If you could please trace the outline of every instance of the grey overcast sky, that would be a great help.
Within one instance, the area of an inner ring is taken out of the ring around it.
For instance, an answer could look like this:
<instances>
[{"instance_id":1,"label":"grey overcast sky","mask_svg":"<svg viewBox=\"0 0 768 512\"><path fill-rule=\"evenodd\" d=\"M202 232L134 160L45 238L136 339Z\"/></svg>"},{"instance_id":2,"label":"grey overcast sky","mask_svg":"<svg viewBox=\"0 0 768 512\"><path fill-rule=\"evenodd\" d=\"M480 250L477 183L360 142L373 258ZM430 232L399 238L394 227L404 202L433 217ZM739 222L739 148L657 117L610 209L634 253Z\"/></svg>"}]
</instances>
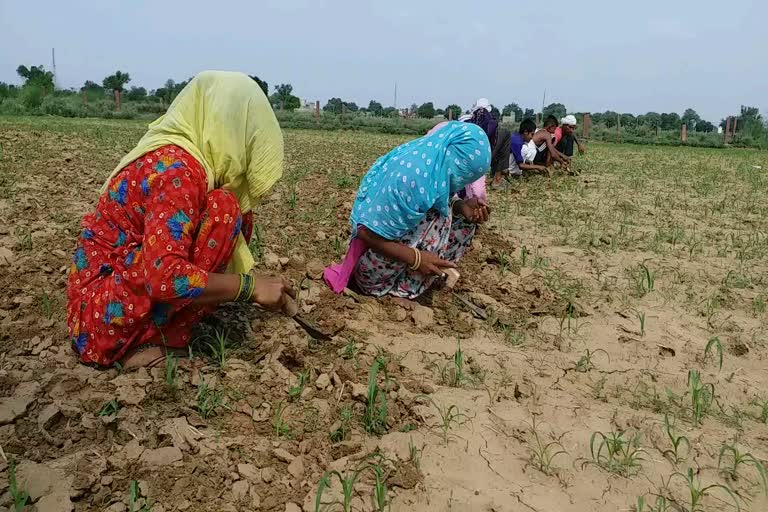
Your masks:
<instances>
[{"instance_id":1,"label":"grey overcast sky","mask_svg":"<svg viewBox=\"0 0 768 512\"><path fill-rule=\"evenodd\" d=\"M132 84L154 89L168 79L183 80L204 69L239 70L262 77L272 85L288 81L301 99L325 101L334 96L365 106L371 98L391 106L396 81L399 106L433 100L438 108L454 102L466 108L483 95L499 106L512 102L539 110L545 87L548 102L563 102L570 111L679 112L691 106L704 118L715 122L745 104L768 109L768 0L655 0L568 0L491 1L451 0L272 0L100 1L0 0L0 81L19 82L14 70L19 64L51 66L51 47L56 47L57 83L63 87L79 87L87 79L98 81L118 69L131 73Z\"/></svg>"}]
</instances>

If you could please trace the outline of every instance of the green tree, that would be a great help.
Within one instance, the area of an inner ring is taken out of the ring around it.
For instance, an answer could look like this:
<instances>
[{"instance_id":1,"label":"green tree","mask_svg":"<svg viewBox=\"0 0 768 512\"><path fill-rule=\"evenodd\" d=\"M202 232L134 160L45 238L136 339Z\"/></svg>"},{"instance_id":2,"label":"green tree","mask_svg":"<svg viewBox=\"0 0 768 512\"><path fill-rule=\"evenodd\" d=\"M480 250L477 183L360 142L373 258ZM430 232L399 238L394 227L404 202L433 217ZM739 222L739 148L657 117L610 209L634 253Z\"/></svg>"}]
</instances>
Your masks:
<instances>
[{"instance_id":1,"label":"green tree","mask_svg":"<svg viewBox=\"0 0 768 512\"><path fill-rule=\"evenodd\" d=\"M702 132L709 133L715 131L716 127L710 122L705 120L701 120L695 124L695 132Z\"/></svg>"},{"instance_id":2,"label":"green tree","mask_svg":"<svg viewBox=\"0 0 768 512\"><path fill-rule=\"evenodd\" d=\"M622 113L620 117L621 117L621 123L623 127L633 126L637 124L637 123L636 119L634 115L630 113Z\"/></svg>"},{"instance_id":3,"label":"green tree","mask_svg":"<svg viewBox=\"0 0 768 512\"><path fill-rule=\"evenodd\" d=\"M688 130L692 131L695 129L696 125L701 119L694 109L688 108L684 112L683 116L681 118L682 123L687 125Z\"/></svg>"},{"instance_id":4,"label":"green tree","mask_svg":"<svg viewBox=\"0 0 768 512\"><path fill-rule=\"evenodd\" d=\"M461 107L455 104L449 104L445 109L445 114L446 120L450 111L452 120L457 120L461 115L462 111Z\"/></svg>"},{"instance_id":5,"label":"green tree","mask_svg":"<svg viewBox=\"0 0 768 512\"><path fill-rule=\"evenodd\" d=\"M2 82L0 82L0 104L4 99L15 96L17 93L17 87L13 85Z\"/></svg>"},{"instance_id":6,"label":"green tree","mask_svg":"<svg viewBox=\"0 0 768 512\"><path fill-rule=\"evenodd\" d=\"M24 65L19 65L16 71L19 76L25 79L24 86L34 86L38 87L42 90L43 94L47 94L53 92L54 88L54 77L52 72L46 71L42 65L38 66L32 66L28 68Z\"/></svg>"},{"instance_id":7,"label":"green tree","mask_svg":"<svg viewBox=\"0 0 768 512\"><path fill-rule=\"evenodd\" d=\"M265 97L269 95L269 86L267 82L260 79L259 78L258 76L254 75L249 75L251 79L252 79L257 83L264 93Z\"/></svg>"},{"instance_id":8,"label":"green tree","mask_svg":"<svg viewBox=\"0 0 768 512\"><path fill-rule=\"evenodd\" d=\"M293 88L291 84L282 84L275 86L275 93L269 98L273 106L277 106L282 110L292 111L301 106L300 99L292 94Z\"/></svg>"},{"instance_id":9,"label":"green tree","mask_svg":"<svg viewBox=\"0 0 768 512\"><path fill-rule=\"evenodd\" d=\"M417 108L416 113L418 117L423 118L433 118L435 115L435 110L434 106L432 102L426 102Z\"/></svg>"},{"instance_id":10,"label":"green tree","mask_svg":"<svg viewBox=\"0 0 768 512\"><path fill-rule=\"evenodd\" d=\"M649 112L644 115L643 124L651 127L655 129L661 125L661 114L654 112Z\"/></svg>"},{"instance_id":11,"label":"green tree","mask_svg":"<svg viewBox=\"0 0 768 512\"><path fill-rule=\"evenodd\" d=\"M124 73L118 70L112 75L108 76L103 79L103 86L105 89L114 91L120 93L123 91L125 86L131 79L128 73Z\"/></svg>"},{"instance_id":12,"label":"green tree","mask_svg":"<svg viewBox=\"0 0 768 512\"><path fill-rule=\"evenodd\" d=\"M323 111L335 114L340 114L342 110L343 101L339 98L331 98L323 107Z\"/></svg>"},{"instance_id":13,"label":"green tree","mask_svg":"<svg viewBox=\"0 0 768 512\"><path fill-rule=\"evenodd\" d=\"M678 114L673 112L674 113L661 113L661 122L660 126L662 130L679 130L682 123L682 120Z\"/></svg>"},{"instance_id":14,"label":"green tree","mask_svg":"<svg viewBox=\"0 0 768 512\"><path fill-rule=\"evenodd\" d=\"M383 115L384 110L381 104L377 101L371 100L368 105L367 110L371 115L379 117Z\"/></svg>"},{"instance_id":15,"label":"green tree","mask_svg":"<svg viewBox=\"0 0 768 512\"><path fill-rule=\"evenodd\" d=\"M502 111L502 116L510 116L513 112L516 121L522 121L523 117L523 110L518 104L514 103L510 103L505 106Z\"/></svg>"},{"instance_id":16,"label":"green tree","mask_svg":"<svg viewBox=\"0 0 768 512\"><path fill-rule=\"evenodd\" d=\"M346 106L346 110L350 112L357 112L360 110L358 105L354 102L345 102L344 105Z\"/></svg>"},{"instance_id":17,"label":"green tree","mask_svg":"<svg viewBox=\"0 0 768 512\"><path fill-rule=\"evenodd\" d=\"M612 111L606 111L601 114L599 119L609 128L616 127L619 121L619 113Z\"/></svg>"},{"instance_id":18,"label":"green tree","mask_svg":"<svg viewBox=\"0 0 768 512\"><path fill-rule=\"evenodd\" d=\"M147 96L147 90L143 87L139 87L133 86L125 95L126 99L133 101L139 101L145 99Z\"/></svg>"},{"instance_id":19,"label":"green tree","mask_svg":"<svg viewBox=\"0 0 768 512\"><path fill-rule=\"evenodd\" d=\"M391 118L398 118L399 116L399 110L394 107L385 107L382 112L383 116Z\"/></svg>"},{"instance_id":20,"label":"green tree","mask_svg":"<svg viewBox=\"0 0 768 512\"><path fill-rule=\"evenodd\" d=\"M737 119L737 133L742 137L749 137L755 141L763 139L766 135L766 127L760 114L758 108L741 105L740 114Z\"/></svg>"},{"instance_id":21,"label":"green tree","mask_svg":"<svg viewBox=\"0 0 768 512\"><path fill-rule=\"evenodd\" d=\"M536 116L535 117L535 113L533 109L527 108L523 113L522 119L529 119L534 120Z\"/></svg>"},{"instance_id":22,"label":"green tree","mask_svg":"<svg viewBox=\"0 0 768 512\"><path fill-rule=\"evenodd\" d=\"M542 117L545 118L552 115L559 120L566 115L567 111L565 106L561 103L551 103L544 108L542 113Z\"/></svg>"}]
</instances>

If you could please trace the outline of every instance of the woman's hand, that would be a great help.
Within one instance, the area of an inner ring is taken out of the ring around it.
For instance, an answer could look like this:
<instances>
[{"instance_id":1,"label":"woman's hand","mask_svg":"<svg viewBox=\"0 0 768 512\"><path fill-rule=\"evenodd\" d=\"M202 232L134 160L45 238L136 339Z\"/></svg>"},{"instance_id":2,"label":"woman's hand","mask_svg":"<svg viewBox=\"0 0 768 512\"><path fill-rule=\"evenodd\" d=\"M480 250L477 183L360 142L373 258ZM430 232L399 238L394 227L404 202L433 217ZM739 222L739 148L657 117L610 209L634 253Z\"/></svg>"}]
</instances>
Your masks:
<instances>
[{"instance_id":1,"label":"woman's hand","mask_svg":"<svg viewBox=\"0 0 768 512\"><path fill-rule=\"evenodd\" d=\"M477 198L472 198L464 201L460 201L458 205L459 213L469 221L476 224L482 224L489 221L491 209L485 202Z\"/></svg>"},{"instance_id":2,"label":"woman's hand","mask_svg":"<svg viewBox=\"0 0 768 512\"><path fill-rule=\"evenodd\" d=\"M420 273L427 275L437 275L439 276L443 274L445 268L456 268L455 264L447 260L442 259L434 253L426 251L420 251L421 257L421 263L417 270Z\"/></svg>"},{"instance_id":3,"label":"woman's hand","mask_svg":"<svg viewBox=\"0 0 768 512\"><path fill-rule=\"evenodd\" d=\"M283 307L285 294L295 299L295 292L289 283L283 277L267 276L254 276L254 291L252 297L252 301L265 309L272 311L280 311Z\"/></svg>"}]
</instances>

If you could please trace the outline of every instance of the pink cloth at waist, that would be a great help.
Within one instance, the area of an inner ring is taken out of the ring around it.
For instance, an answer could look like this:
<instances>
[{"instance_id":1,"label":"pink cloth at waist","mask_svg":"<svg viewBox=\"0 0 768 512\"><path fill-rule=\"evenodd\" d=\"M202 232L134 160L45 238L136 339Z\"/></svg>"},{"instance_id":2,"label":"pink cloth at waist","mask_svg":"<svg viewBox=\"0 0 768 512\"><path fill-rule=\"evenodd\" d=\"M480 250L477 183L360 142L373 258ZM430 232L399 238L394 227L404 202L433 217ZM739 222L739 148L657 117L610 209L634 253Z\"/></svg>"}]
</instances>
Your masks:
<instances>
[{"instance_id":1,"label":"pink cloth at waist","mask_svg":"<svg viewBox=\"0 0 768 512\"><path fill-rule=\"evenodd\" d=\"M325 268L323 276L325 281L334 293L338 294L342 292L347 286L355 269L357 262L367 249L367 245L358 238L353 238L351 241L344 259L340 264L334 264Z\"/></svg>"}]
</instances>

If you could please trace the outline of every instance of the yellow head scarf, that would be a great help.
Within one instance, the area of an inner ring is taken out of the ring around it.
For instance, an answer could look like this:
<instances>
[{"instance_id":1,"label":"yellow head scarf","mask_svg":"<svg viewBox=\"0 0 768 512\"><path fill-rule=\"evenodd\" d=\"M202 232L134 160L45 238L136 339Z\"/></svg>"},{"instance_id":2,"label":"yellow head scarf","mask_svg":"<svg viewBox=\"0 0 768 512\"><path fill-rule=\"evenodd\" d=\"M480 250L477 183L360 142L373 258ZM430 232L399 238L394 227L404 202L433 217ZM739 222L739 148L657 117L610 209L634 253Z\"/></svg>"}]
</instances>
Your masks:
<instances>
[{"instance_id":1,"label":"yellow head scarf","mask_svg":"<svg viewBox=\"0 0 768 512\"><path fill-rule=\"evenodd\" d=\"M164 115L149 125L149 129L134 149L123 158L102 187L102 193L106 190L109 181L126 166L143 155L164 145L173 144L186 149L206 170L208 190L222 188L232 191L238 199L242 213L250 212L257 198L269 190L282 175L283 163L283 138L278 122L266 97L256 82L245 74L234 72L206 71L199 74L180 92ZM232 272L247 272L253 267L254 261L242 235L240 235L228 270Z\"/></svg>"}]
</instances>

